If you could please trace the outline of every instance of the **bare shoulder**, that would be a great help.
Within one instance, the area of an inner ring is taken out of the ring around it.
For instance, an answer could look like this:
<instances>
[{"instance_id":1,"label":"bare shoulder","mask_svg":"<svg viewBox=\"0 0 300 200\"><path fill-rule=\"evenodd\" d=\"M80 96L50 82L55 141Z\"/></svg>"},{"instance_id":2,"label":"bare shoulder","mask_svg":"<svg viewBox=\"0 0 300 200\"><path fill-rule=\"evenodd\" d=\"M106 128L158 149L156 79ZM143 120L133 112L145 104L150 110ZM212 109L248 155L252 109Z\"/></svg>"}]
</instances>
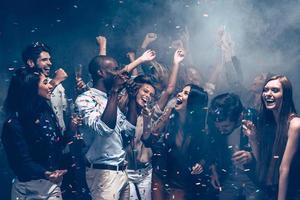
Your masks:
<instances>
[{"instance_id":1,"label":"bare shoulder","mask_svg":"<svg viewBox=\"0 0 300 200\"><path fill-rule=\"evenodd\" d=\"M298 137L300 133L300 117L293 117L295 118L291 119L289 127L289 132L289 136L291 136L290 134L294 134L292 135L296 134Z\"/></svg>"}]
</instances>

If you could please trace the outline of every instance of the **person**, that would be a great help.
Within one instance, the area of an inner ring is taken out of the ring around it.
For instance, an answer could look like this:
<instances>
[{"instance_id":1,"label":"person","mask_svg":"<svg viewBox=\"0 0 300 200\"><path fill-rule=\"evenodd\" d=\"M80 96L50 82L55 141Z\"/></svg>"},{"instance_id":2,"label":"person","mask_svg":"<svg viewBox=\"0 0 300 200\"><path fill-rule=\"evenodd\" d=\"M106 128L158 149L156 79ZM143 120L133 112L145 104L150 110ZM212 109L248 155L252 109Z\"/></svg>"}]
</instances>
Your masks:
<instances>
[{"instance_id":1,"label":"person","mask_svg":"<svg viewBox=\"0 0 300 200\"><path fill-rule=\"evenodd\" d=\"M262 104L259 116L259 120L257 126L250 121L244 121L244 133L248 136L258 162L258 178L266 195L265 199L277 199L279 200L300 199L300 187L298 182L300 175L299 171L300 163L299 132L300 134L300 118L297 116L293 100L292 86L289 80L286 76L278 75L270 78L265 82L261 96L261 104Z\"/></svg>"},{"instance_id":2,"label":"person","mask_svg":"<svg viewBox=\"0 0 300 200\"><path fill-rule=\"evenodd\" d=\"M65 90L61 83L65 80L68 76L64 70L60 68L55 73L55 77L52 79L50 79L50 71L52 66L51 55L51 50L47 45L40 42L37 42L27 46L22 53L22 57L23 61L28 68L40 68L42 72L47 78L49 82L53 87L51 95L51 106L58 119L61 130L64 131L66 130L66 127L64 119L64 113L67 108L67 103L65 95Z\"/></svg>"},{"instance_id":3,"label":"person","mask_svg":"<svg viewBox=\"0 0 300 200\"><path fill-rule=\"evenodd\" d=\"M150 132L144 131L142 138L144 142L145 146L151 147L153 152L152 163L153 167L152 188L152 199L204 199L206 187L209 181L205 172L209 163L207 155L205 125L208 97L206 92L201 88L192 84L185 86L181 92L177 94L176 103L175 108L170 110L157 125L159 127L153 127ZM170 192L167 194L167 189Z\"/></svg>"},{"instance_id":4,"label":"person","mask_svg":"<svg viewBox=\"0 0 300 200\"><path fill-rule=\"evenodd\" d=\"M150 148L145 147L141 139L143 132L150 128L161 115L166 105L169 98L174 91L178 73L180 65L184 58L184 52L182 49L178 49L174 54L172 70L169 79L168 83L168 87L163 91L158 101L155 101L154 95L156 94L156 89L150 77L142 75L138 76L134 79L135 84L138 86L136 95L136 99L137 111L142 114L138 115L136 128L135 137L128 141L129 145L128 144L126 148L128 165L127 173L128 172L130 187L130 199L151 199L151 187L152 167L151 162L152 152ZM123 95L120 101L126 102L124 99L127 95ZM122 107L127 107L127 104L123 104ZM143 113L147 113L147 117ZM131 68L125 67L129 70Z\"/></svg>"},{"instance_id":5,"label":"person","mask_svg":"<svg viewBox=\"0 0 300 200\"><path fill-rule=\"evenodd\" d=\"M16 177L13 181L11 195L11 199L62 199L60 185L64 175L67 171L63 169L62 164L63 155L62 151L67 141L63 137L55 115L52 109L47 102L50 100L52 88L47 79L40 69L21 68L16 71L14 76L12 77L4 107L7 115L7 119L4 123L2 131L2 142L7 155L8 162Z\"/></svg>"},{"instance_id":6,"label":"person","mask_svg":"<svg viewBox=\"0 0 300 200\"><path fill-rule=\"evenodd\" d=\"M129 180L130 188L130 199L149 200L151 199L151 184L152 170L151 159L152 153L150 148L146 148L142 142L141 137L143 132L143 128L146 124L150 125L151 123L144 121L142 114L139 114L137 120L135 135L135 137L128 140L128 145L126 145L126 159L128 163L127 171ZM134 79L134 81L139 87L136 96L137 112L141 113L144 107L150 107L154 105L150 102L154 102L155 88L149 78L144 76L139 76ZM156 113L160 113L160 110L156 105L155 109Z\"/></svg>"},{"instance_id":7,"label":"person","mask_svg":"<svg viewBox=\"0 0 300 200\"><path fill-rule=\"evenodd\" d=\"M215 169L217 173L214 172L211 181L215 189L216 189L220 192L219 197L220 200L234 199L238 199L242 197L246 199L259 199L259 192L257 192L258 188L255 182L255 160L252 155L252 151L249 147L248 138L243 134L241 126L244 109L239 97L233 93L225 93L219 95L212 99L209 109L208 116L208 126L211 139L212 137L211 150L211 155L215 160L213 163L213 169Z\"/></svg>"},{"instance_id":8,"label":"person","mask_svg":"<svg viewBox=\"0 0 300 200\"><path fill-rule=\"evenodd\" d=\"M118 109L118 94L127 83L128 79L124 74L117 73L117 62L113 58L106 56L96 56L91 61L89 65L89 72L93 80L93 88L79 95L75 102L76 107L83 118L83 124L80 130L83 136L86 146L85 156L86 160L86 180L93 199L129 199L129 190L128 179L126 171L125 152L122 142L122 135L129 135L133 136L135 131L136 117L137 117L135 100L132 94L129 97L128 107L129 111L127 117Z\"/></svg>"}]
</instances>

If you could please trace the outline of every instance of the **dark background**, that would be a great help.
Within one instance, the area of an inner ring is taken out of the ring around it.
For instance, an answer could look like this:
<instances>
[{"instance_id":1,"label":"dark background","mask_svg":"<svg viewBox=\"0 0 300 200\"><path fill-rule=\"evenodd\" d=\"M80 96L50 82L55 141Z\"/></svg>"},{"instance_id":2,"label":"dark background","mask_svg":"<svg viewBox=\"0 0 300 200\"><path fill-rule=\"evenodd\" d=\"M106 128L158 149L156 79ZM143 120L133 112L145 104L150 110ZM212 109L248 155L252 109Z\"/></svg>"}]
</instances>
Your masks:
<instances>
[{"instance_id":1,"label":"dark background","mask_svg":"<svg viewBox=\"0 0 300 200\"><path fill-rule=\"evenodd\" d=\"M233 0L224 1L210 0L104 0L16 0L6 1L0 0L0 105L2 105L11 74L14 69L23 65L21 58L21 52L27 44L37 41L45 42L52 50L53 63L52 70L62 67L67 71L70 77L64 84L70 99L74 94L74 67L82 64L85 70L90 59L98 53L95 37L99 35L107 36L108 43L108 54L116 58L119 62L124 64L128 63L125 54L130 50L136 50L141 43L145 34L149 32L156 32L160 36L152 48L158 49L158 57L167 60L164 56L169 50L168 46L172 40L176 39L186 24L190 30L191 40L195 42L193 49L199 48L206 38L196 39L207 25L205 19L196 17L200 11L209 10L215 14L229 2L233 7L237 5ZM250 20L252 15L258 21L252 24L247 21L252 30L244 33L239 46L241 59L250 55L243 52L255 51L263 46L266 50L265 59L274 60L272 56L279 54L272 51L279 50L280 58L285 57L272 66L265 65L259 66L258 61L253 64L242 60L242 64L245 72L251 74L245 78L252 78L255 72L272 69L276 72L287 74L292 81L295 88L295 99L299 99L299 61L300 21L297 15L285 26L290 18L284 17L288 10L281 13L281 8L293 1L283 0L267 0L263 1L253 0L246 6L246 12L250 9L260 16L250 14L246 18ZM0 200L9 199L10 187L12 175L8 168L1 144L0 146ZM205 56L196 50L192 52L197 57ZM253 31L259 24L263 24L262 29L256 32ZM244 6L239 10L235 10L236 13L243 13ZM204 48L206 52L215 51L210 48ZM271 15L269 10L276 10ZM298 108L299 108L299 101L295 101ZM215 5L221 2L220 7ZM230 7L226 12L230 13ZM293 63L289 58L293 57ZM242 51L244 48L249 51ZM194 11L199 8L199 12Z\"/></svg>"}]
</instances>

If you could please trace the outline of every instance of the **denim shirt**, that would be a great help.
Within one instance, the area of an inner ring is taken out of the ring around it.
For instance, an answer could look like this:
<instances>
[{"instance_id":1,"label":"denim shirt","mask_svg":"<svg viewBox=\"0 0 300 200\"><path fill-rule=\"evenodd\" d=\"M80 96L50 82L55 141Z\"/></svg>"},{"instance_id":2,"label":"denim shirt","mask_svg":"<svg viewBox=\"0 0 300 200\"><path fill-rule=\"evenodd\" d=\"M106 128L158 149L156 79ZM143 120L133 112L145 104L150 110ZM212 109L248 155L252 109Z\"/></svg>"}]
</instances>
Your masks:
<instances>
[{"instance_id":1,"label":"denim shirt","mask_svg":"<svg viewBox=\"0 0 300 200\"><path fill-rule=\"evenodd\" d=\"M84 140L86 144L86 158L90 163L94 164L98 164L117 165L125 161L125 150L123 146L122 134L134 136L135 130L135 126L128 122L124 114L118 108L117 113L117 118L116 125L114 129L109 128L101 119L103 113L106 107L107 103L107 94L101 91L94 88L90 89L79 96L76 100L75 104L77 108L79 113L83 118L83 125L80 129L80 131L83 135Z\"/></svg>"}]
</instances>

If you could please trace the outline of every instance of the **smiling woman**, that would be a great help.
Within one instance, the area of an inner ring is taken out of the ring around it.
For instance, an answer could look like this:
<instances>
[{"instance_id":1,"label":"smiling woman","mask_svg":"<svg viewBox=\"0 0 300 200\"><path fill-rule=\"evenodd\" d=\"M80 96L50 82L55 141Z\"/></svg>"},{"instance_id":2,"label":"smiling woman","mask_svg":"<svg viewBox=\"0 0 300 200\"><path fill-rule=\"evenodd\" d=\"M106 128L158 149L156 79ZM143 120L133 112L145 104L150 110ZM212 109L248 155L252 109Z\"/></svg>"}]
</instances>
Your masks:
<instances>
[{"instance_id":1,"label":"smiling woman","mask_svg":"<svg viewBox=\"0 0 300 200\"><path fill-rule=\"evenodd\" d=\"M17 70L11 81L5 105L7 117L3 127L2 140L10 166L16 176L13 182L11 199L62 199L61 195L60 186L63 176L67 170L61 170L62 150L65 144L55 115L51 108L47 102L50 98L52 87L48 82L44 74L42 74L41 69L24 69L22 68Z\"/></svg>"},{"instance_id":2,"label":"smiling woman","mask_svg":"<svg viewBox=\"0 0 300 200\"><path fill-rule=\"evenodd\" d=\"M258 177L268 198L281 200L292 199L300 199L300 187L299 183L293 180L299 180L299 174L298 170L300 166L300 150L299 146L300 138L300 119L296 114L293 98L292 85L287 77L278 75L280 76L274 76L266 81L261 97L261 104L262 104L257 128L251 123L246 123L245 134L249 137L251 144L256 151L254 154L256 155L258 162Z\"/></svg>"}]
</instances>

